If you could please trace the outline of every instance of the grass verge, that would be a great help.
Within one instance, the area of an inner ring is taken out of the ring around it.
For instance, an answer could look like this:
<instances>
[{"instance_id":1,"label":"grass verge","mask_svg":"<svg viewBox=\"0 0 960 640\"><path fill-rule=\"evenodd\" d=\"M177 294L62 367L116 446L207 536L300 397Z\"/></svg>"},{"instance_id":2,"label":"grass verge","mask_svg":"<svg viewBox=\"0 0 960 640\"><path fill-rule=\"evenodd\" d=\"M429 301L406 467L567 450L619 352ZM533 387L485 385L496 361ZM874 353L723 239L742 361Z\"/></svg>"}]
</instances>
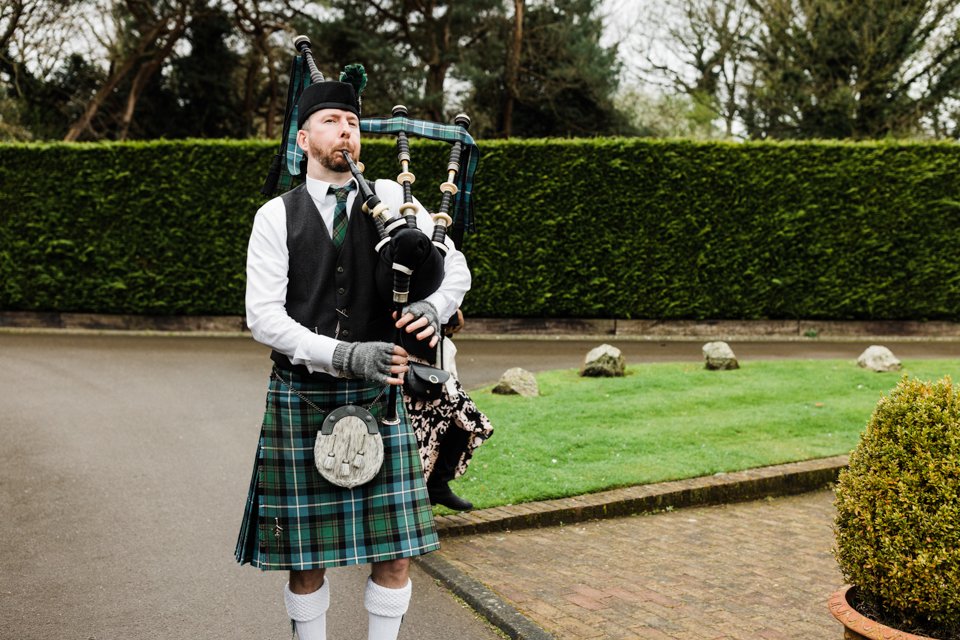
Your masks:
<instances>
[{"instance_id":1,"label":"grass verge","mask_svg":"<svg viewBox=\"0 0 960 640\"><path fill-rule=\"evenodd\" d=\"M493 422L495 435L478 449L466 475L451 484L455 491L481 508L572 496L625 486L673 480L848 453L854 447L878 399L894 387L902 375L933 381L947 375L960 380L960 360L904 360L901 373L877 373L865 370L849 360L797 360L749 362L732 371L708 371L699 363L657 363L629 366L624 378L580 378L575 370L550 371L537 375L541 395L537 398L495 395L487 388L471 392L471 396ZM449 513L440 506L437 513Z\"/></svg>"}]
</instances>

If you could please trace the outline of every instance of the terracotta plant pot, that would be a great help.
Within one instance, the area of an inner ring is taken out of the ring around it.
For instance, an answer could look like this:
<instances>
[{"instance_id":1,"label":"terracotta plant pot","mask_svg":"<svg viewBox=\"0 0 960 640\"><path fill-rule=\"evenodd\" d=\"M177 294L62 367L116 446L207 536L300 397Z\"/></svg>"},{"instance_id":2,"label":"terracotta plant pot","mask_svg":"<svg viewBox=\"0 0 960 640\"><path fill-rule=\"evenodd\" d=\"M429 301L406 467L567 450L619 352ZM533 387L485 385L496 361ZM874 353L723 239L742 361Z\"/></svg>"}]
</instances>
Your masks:
<instances>
[{"instance_id":1,"label":"terracotta plant pot","mask_svg":"<svg viewBox=\"0 0 960 640\"><path fill-rule=\"evenodd\" d=\"M921 636L901 631L876 622L862 615L851 606L847 599L847 594L851 587L845 586L833 594L827 603L832 614L844 627L844 640L936 640L926 636Z\"/></svg>"}]
</instances>

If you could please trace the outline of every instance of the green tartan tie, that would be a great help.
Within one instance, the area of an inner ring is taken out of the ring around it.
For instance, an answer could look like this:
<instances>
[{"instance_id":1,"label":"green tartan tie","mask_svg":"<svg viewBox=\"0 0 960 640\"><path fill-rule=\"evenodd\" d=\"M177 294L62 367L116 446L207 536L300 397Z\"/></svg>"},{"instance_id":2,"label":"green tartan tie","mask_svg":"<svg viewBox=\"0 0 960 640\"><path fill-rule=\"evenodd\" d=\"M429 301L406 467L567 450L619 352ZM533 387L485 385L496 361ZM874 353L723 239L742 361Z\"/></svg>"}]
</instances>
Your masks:
<instances>
[{"instance_id":1,"label":"green tartan tie","mask_svg":"<svg viewBox=\"0 0 960 640\"><path fill-rule=\"evenodd\" d=\"M332 230L332 239L335 247L339 249L343 242L346 234L348 221L346 204L349 192L353 190L354 186L354 182L349 182L345 186L341 187L330 186L328 192L333 194L336 199L336 205L334 211Z\"/></svg>"}]
</instances>

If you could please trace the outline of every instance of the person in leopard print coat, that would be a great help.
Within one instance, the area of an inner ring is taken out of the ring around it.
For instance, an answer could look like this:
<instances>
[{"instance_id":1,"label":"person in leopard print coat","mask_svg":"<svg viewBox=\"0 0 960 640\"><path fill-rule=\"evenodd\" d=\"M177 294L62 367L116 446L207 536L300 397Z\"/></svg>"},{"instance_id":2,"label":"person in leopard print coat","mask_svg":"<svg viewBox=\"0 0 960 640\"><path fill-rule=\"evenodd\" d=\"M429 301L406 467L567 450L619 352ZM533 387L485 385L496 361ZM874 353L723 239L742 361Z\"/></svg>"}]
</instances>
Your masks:
<instances>
[{"instance_id":1,"label":"person in leopard print coat","mask_svg":"<svg viewBox=\"0 0 960 640\"><path fill-rule=\"evenodd\" d=\"M459 382L455 362L456 347L450 337L463 327L463 313L458 308L456 319L444 326L444 336L438 349L438 366L451 373L439 398L430 401L403 394L407 410L417 441L430 501L458 511L470 510L474 507L471 502L455 494L448 484L465 473L475 450L493 434L493 426L485 414L479 409Z\"/></svg>"}]
</instances>

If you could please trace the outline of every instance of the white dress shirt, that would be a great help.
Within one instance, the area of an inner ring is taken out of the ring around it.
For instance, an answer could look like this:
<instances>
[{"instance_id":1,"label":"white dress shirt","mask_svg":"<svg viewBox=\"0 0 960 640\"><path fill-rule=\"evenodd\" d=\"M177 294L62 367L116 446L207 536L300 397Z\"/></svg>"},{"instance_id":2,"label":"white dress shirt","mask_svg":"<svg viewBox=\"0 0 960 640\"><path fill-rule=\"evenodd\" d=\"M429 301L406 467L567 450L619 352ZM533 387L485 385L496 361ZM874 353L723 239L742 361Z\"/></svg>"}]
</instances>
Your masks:
<instances>
[{"instance_id":1,"label":"white dress shirt","mask_svg":"<svg viewBox=\"0 0 960 640\"><path fill-rule=\"evenodd\" d=\"M278 196L265 204L257 211L248 246L246 272L246 322L256 340L289 357L294 365L303 364L312 372L320 371L333 375L340 375L332 366L333 352L339 341L330 336L320 335L300 324L288 315L285 306L288 283L288 255L285 206ZM436 308L441 322L455 314L471 284L471 276L464 257L448 237L447 242L449 249L444 260L444 277L439 289L425 299ZM329 183L307 177L307 189L321 215L328 232L332 235L333 213L337 199L328 192ZM396 217L403 200L402 186L393 181L376 180L376 193ZM419 202L414 202L418 205L417 224L426 233L432 236L433 220ZM357 191L356 187L348 194L347 213L351 214Z\"/></svg>"}]
</instances>

